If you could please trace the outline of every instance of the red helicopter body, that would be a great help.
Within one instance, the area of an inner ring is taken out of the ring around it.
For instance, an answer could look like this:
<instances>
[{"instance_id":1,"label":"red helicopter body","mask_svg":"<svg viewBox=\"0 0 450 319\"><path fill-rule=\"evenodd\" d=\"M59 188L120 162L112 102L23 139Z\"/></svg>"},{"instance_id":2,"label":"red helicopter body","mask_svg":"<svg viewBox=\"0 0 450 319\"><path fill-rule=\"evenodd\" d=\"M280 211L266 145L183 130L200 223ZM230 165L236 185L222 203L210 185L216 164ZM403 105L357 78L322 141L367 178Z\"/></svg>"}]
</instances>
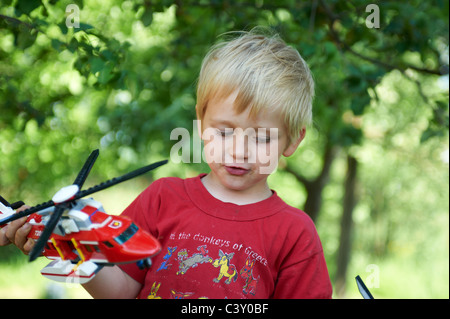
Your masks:
<instances>
[{"instance_id":1,"label":"red helicopter body","mask_svg":"<svg viewBox=\"0 0 450 319\"><path fill-rule=\"evenodd\" d=\"M167 160L157 162L121 176L102 183L85 190L81 189L99 153L98 149L94 150L88 158L73 184L62 188L53 196L52 200L35 206L18 213L13 210L22 206L24 202L10 204L0 195L0 228L21 217L28 216L27 220L32 227L27 237L37 240L29 255L31 261L42 255L53 261L41 270L42 274L49 279L65 282L84 283L92 279L103 266L111 266L117 264L136 262L140 268L151 267L151 262L150 258L160 252L161 247L158 241L148 233L141 229L128 218L123 216L116 216L105 213L101 204L93 199L84 197L145 173L167 163Z\"/></svg>"},{"instance_id":2,"label":"red helicopter body","mask_svg":"<svg viewBox=\"0 0 450 319\"><path fill-rule=\"evenodd\" d=\"M41 270L41 274L50 279L58 281L84 283L90 280L104 266L127 263L137 262L140 267L148 267L152 264L150 258L160 252L161 246L155 238L141 229L127 217L111 215L105 213L100 203L92 199L82 199L77 201L76 206L66 212L61 218L45 246L42 255L54 261ZM33 226L27 237L36 240L41 236L52 209L48 209L39 213L34 213L28 216L27 221ZM0 219L8 216L6 209L2 212L0 203Z\"/></svg>"}]
</instances>

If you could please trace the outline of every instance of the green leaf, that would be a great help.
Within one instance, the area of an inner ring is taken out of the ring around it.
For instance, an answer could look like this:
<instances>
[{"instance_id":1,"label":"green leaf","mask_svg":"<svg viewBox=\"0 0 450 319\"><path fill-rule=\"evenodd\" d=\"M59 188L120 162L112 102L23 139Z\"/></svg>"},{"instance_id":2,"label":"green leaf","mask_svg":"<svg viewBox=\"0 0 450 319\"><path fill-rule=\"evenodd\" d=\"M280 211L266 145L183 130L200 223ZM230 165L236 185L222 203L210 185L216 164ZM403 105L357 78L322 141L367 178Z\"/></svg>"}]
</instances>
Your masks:
<instances>
[{"instance_id":1,"label":"green leaf","mask_svg":"<svg viewBox=\"0 0 450 319\"><path fill-rule=\"evenodd\" d=\"M94 29L94 27L93 26L89 24L83 23L81 23L80 21L79 26L80 27L74 28L74 32L84 31L92 29Z\"/></svg>"},{"instance_id":2,"label":"green leaf","mask_svg":"<svg viewBox=\"0 0 450 319\"><path fill-rule=\"evenodd\" d=\"M150 7L146 7L143 14L141 18L141 20L144 25L144 26L148 26L152 23L153 19L153 12L151 8Z\"/></svg>"},{"instance_id":3,"label":"green leaf","mask_svg":"<svg viewBox=\"0 0 450 319\"><path fill-rule=\"evenodd\" d=\"M105 66L105 63L101 58L97 57L91 57L89 60L89 61L91 68L91 73L95 75L96 73L101 71Z\"/></svg>"},{"instance_id":4,"label":"green leaf","mask_svg":"<svg viewBox=\"0 0 450 319\"><path fill-rule=\"evenodd\" d=\"M429 127L422 133L420 140L420 143L424 143L430 139L436 137L443 136L443 132L444 131Z\"/></svg>"},{"instance_id":5,"label":"green leaf","mask_svg":"<svg viewBox=\"0 0 450 319\"><path fill-rule=\"evenodd\" d=\"M58 51L60 52L64 49L62 47L66 46L64 45L66 44L61 41L57 39L52 39L51 42L53 48Z\"/></svg>"},{"instance_id":6,"label":"green leaf","mask_svg":"<svg viewBox=\"0 0 450 319\"><path fill-rule=\"evenodd\" d=\"M354 115L358 116L363 114L365 109L370 103L371 98L370 97L367 93L366 95L360 96L358 96L352 99L351 104L351 109Z\"/></svg>"},{"instance_id":7,"label":"green leaf","mask_svg":"<svg viewBox=\"0 0 450 319\"><path fill-rule=\"evenodd\" d=\"M35 41L38 33L35 29L31 29L31 30L27 27L23 25L20 25L18 29L19 30L15 38L15 43L18 48L22 49L22 50L27 48L34 44Z\"/></svg>"},{"instance_id":8,"label":"green leaf","mask_svg":"<svg viewBox=\"0 0 450 319\"><path fill-rule=\"evenodd\" d=\"M105 63L103 68L100 71L98 78L98 82L101 84L105 84L109 82L114 76L114 73L112 72L114 68L114 67L113 63L109 62L109 61Z\"/></svg>"},{"instance_id":9,"label":"green leaf","mask_svg":"<svg viewBox=\"0 0 450 319\"><path fill-rule=\"evenodd\" d=\"M17 1L16 7L15 7L18 12L28 15L35 9L42 5L42 1L40 0L24 0L20 1Z\"/></svg>"}]
</instances>

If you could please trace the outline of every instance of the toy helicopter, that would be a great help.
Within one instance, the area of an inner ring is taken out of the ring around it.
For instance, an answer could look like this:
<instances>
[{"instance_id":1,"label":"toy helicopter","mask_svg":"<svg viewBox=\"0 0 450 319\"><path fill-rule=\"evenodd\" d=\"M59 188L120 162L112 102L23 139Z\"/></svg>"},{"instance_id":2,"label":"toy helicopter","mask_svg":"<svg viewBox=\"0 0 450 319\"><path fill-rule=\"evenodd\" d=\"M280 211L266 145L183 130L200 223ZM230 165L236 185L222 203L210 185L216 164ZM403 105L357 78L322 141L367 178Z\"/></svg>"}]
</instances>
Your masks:
<instances>
[{"instance_id":1,"label":"toy helicopter","mask_svg":"<svg viewBox=\"0 0 450 319\"><path fill-rule=\"evenodd\" d=\"M73 184L62 188L53 196L52 200L35 206L18 213L14 210L23 205L23 201L11 204L0 196L0 228L14 220L27 216L27 221L32 227L27 237L37 241L29 255L30 262L42 255L53 261L41 270L41 274L50 279L61 282L85 283L92 279L103 266L111 266L116 264L136 262L140 268L151 267L151 257L160 252L161 246L155 238L137 226L126 216L115 216L107 214L100 203L91 198L85 200L83 197L136 177L167 163L167 159L141 168L120 177L114 178L85 190L81 189L93 165L99 154L99 150L94 150L88 158Z\"/></svg>"}]
</instances>

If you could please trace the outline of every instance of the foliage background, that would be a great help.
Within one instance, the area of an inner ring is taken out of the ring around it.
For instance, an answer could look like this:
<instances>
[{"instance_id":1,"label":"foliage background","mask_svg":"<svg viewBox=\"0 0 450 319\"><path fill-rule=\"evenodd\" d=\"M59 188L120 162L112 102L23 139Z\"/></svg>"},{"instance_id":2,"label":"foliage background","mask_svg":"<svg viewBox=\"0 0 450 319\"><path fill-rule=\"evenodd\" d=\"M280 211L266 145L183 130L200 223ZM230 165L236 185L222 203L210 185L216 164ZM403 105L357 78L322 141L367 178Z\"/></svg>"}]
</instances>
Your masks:
<instances>
[{"instance_id":1,"label":"foliage background","mask_svg":"<svg viewBox=\"0 0 450 319\"><path fill-rule=\"evenodd\" d=\"M70 184L90 151L98 147L101 152L86 187L154 161L168 157L174 142L168 137L175 127L184 127L193 132L196 80L201 61L208 48L227 32L264 26L278 33L308 61L316 81L315 122L301 147L294 156L283 161L268 182L289 204L304 209L315 221L322 240L336 298L360 298L353 278L359 273L376 298L449 298L448 75L448 1L378 1L380 28L366 26L368 1L270 1L259 0L219 1L77 0L0 0L0 194L11 201L23 200L32 205L45 201L63 185ZM81 288L51 284L38 273L47 261L41 260L31 264L12 247L0 248L0 298L87 297ZM153 174L95 195L110 213L120 213L153 179L165 176L190 177L208 169L205 164L176 164L170 163ZM70 3L79 6L79 27L67 27L76 20L65 10Z\"/></svg>"}]
</instances>

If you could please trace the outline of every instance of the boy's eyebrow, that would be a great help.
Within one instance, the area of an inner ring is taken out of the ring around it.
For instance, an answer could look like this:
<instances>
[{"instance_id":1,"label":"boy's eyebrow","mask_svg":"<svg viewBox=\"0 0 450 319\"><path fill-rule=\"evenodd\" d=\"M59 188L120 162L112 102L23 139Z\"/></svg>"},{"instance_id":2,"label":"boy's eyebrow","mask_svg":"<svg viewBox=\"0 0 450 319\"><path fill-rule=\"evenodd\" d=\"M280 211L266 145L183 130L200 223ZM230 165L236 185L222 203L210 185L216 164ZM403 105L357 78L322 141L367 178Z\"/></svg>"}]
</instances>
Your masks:
<instances>
[{"instance_id":1,"label":"boy's eyebrow","mask_svg":"<svg viewBox=\"0 0 450 319\"><path fill-rule=\"evenodd\" d=\"M211 122L216 125L225 125L227 127L232 128L236 127L235 123L230 122L230 121L219 119L211 119Z\"/></svg>"},{"instance_id":2,"label":"boy's eyebrow","mask_svg":"<svg viewBox=\"0 0 450 319\"><path fill-rule=\"evenodd\" d=\"M224 125L226 129L227 128L233 128L233 129L238 127L240 126L236 126L236 124L232 122L227 120L217 119L211 119L212 124L215 125ZM260 132L259 129L265 129L268 135L270 133L273 128L265 127L250 127L248 128L253 128L256 132L261 133L265 132ZM274 129L277 129L277 134L281 134L279 133L277 128Z\"/></svg>"}]
</instances>

